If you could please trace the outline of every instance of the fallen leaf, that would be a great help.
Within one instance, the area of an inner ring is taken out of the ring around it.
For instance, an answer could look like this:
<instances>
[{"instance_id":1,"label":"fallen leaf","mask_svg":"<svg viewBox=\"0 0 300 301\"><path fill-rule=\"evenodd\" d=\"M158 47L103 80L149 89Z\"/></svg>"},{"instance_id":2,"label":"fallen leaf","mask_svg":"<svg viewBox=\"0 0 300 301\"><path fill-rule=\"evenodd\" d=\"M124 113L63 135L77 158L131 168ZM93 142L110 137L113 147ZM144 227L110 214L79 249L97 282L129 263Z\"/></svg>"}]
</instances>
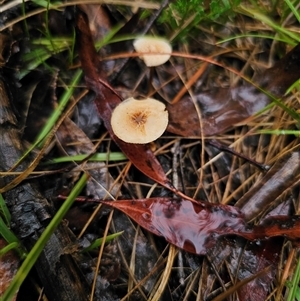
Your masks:
<instances>
[{"instance_id":1,"label":"fallen leaf","mask_svg":"<svg viewBox=\"0 0 300 301\"><path fill-rule=\"evenodd\" d=\"M135 221L142 227L159 236L163 236L167 241L189 252L202 255L207 253L208 250L214 247L219 238L223 236L234 235L242 237L252 241L257 240L263 240L277 236L284 236L298 244L300 237L300 216L281 216L271 217L265 220L263 224L249 228L243 215L238 208L233 206L213 204L200 201L197 203L182 199L162 198L147 198L149 199L128 200L114 201L100 201L104 204L117 209L126 214Z\"/></svg>"},{"instance_id":2,"label":"fallen leaf","mask_svg":"<svg viewBox=\"0 0 300 301\"><path fill-rule=\"evenodd\" d=\"M269 292L270 285L274 280L277 271L279 258L282 246L283 239L270 239L270 240L256 244L249 245L241 254L241 250L234 254L231 259L240 261L239 265L234 268L238 269L233 273L241 281L247 277L255 275L260 271L268 267L270 267L268 271L260 277L257 277L243 286L238 290L239 300L258 301L265 301Z\"/></svg>"},{"instance_id":3,"label":"fallen leaf","mask_svg":"<svg viewBox=\"0 0 300 301\"><path fill-rule=\"evenodd\" d=\"M231 287L215 299L224 300L227 296L226 291L237 292L240 301L246 300L249 301L265 301L269 292L270 286L275 279L277 272L284 241L283 237L276 237L264 241L260 240L252 243L245 243L245 241L236 239L233 241L228 239L224 240L217 244L215 248L211 249L207 256L212 259L216 271L222 271L221 279L226 282L227 273L223 271L228 269L228 274L231 275L231 279L237 279ZM287 200L268 213L268 217L280 215L288 215L291 210L292 202ZM211 290L215 282L219 282L218 278L214 275L210 275L207 279L204 276L202 285L203 289L202 299L206 298L206 292ZM259 277L256 276L267 268L269 269ZM206 269L210 269L210 265L208 266L204 263ZM256 277L249 282L248 281L252 276ZM244 285L240 286L241 282Z\"/></svg>"},{"instance_id":4,"label":"fallen leaf","mask_svg":"<svg viewBox=\"0 0 300 301\"><path fill-rule=\"evenodd\" d=\"M109 84L106 80L106 76L102 67L101 63L96 52L86 16L80 11L77 18L77 37L79 48L79 55L83 70L85 74L86 83L95 93L95 103L98 111L111 137L118 146L136 168L153 180L165 187L176 193L182 194L175 188L167 177L161 165L147 144L129 144L119 139L112 130L111 123L111 115L113 110L121 101L120 97Z\"/></svg>"},{"instance_id":5,"label":"fallen leaf","mask_svg":"<svg viewBox=\"0 0 300 301\"><path fill-rule=\"evenodd\" d=\"M167 108L169 112L169 125L167 129L169 132L186 137L210 136L223 132L229 128L256 113L270 103L271 101L267 95L260 91L253 85L249 83L245 83L239 86L226 88L215 88L207 92L200 93L195 96L195 105L190 97L185 97L174 104L168 104ZM300 78L300 68L298 68L300 61L300 43L288 53L279 61L274 64L274 66L266 70L254 79L255 85L262 88L277 97L282 97L286 91L296 80ZM198 106L201 116L201 124L202 128L200 128L200 119L194 105Z\"/></svg>"},{"instance_id":6,"label":"fallen leaf","mask_svg":"<svg viewBox=\"0 0 300 301\"><path fill-rule=\"evenodd\" d=\"M213 205L209 203L200 202L196 204L186 200L180 200L165 198L148 198L150 199L129 200L125 200L113 202L109 202L103 201L103 203L119 210L128 215L142 227L159 236L163 236L169 242L189 252L200 254L205 254L208 248L213 247L216 242L217 238L222 231L228 234L231 232L245 229L245 225L241 214L238 209L230 206L220 205Z\"/></svg>"}]
</instances>

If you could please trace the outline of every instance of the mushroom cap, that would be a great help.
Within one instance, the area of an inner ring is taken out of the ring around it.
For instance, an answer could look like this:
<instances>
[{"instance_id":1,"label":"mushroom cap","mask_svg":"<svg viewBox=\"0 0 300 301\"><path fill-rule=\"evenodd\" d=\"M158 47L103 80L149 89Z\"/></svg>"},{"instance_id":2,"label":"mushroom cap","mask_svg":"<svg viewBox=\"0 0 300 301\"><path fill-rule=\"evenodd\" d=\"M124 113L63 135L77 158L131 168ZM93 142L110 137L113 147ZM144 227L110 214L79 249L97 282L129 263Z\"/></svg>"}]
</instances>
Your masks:
<instances>
[{"instance_id":1,"label":"mushroom cap","mask_svg":"<svg viewBox=\"0 0 300 301\"><path fill-rule=\"evenodd\" d=\"M166 39L155 37L143 37L136 39L133 44L134 48L135 48L136 52L142 53L146 53L140 56L140 57L145 63L148 67L158 66L163 64L168 61L171 55L172 49L172 48L170 44ZM148 53L153 53L153 55L152 55Z\"/></svg>"},{"instance_id":2,"label":"mushroom cap","mask_svg":"<svg viewBox=\"0 0 300 301\"><path fill-rule=\"evenodd\" d=\"M161 102L152 98L148 98L143 100L137 100L131 97L120 103L114 110L111 117L111 125L113 131L118 138L128 143L145 144L154 141L162 135L166 129L168 124L168 112L165 105Z\"/></svg>"}]
</instances>

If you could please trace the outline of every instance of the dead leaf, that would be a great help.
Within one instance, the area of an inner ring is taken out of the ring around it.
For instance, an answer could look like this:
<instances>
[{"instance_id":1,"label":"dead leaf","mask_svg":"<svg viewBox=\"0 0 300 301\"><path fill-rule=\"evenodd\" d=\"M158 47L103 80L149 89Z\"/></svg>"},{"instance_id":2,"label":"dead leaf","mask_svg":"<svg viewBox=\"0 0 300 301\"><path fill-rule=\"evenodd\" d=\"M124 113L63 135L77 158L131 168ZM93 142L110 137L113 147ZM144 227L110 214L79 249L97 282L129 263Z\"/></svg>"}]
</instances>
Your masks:
<instances>
[{"instance_id":1,"label":"dead leaf","mask_svg":"<svg viewBox=\"0 0 300 301\"><path fill-rule=\"evenodd\" d=\"M78 13L77 24L77 35L79 47L79 54L87 85L96 93L95 103L99 113L111 137L118 146L136 168L153 180L159 183L165 187L176 193L180 193L170 182L158 160L150 149L148 145L134 144L129 144L119 139L112 130L111 123L111 115L113 110L121 101L120 97L106 81L106 76L96 52L86 16L82 13Z\"/></svg>"},{"instance_id":2,"label":"dead leaf","mask_svg":"<svg viewBox=\"0 0 300 301\"><path fill-rule=\"evenodd\" d=\"M245 225L243 221L242 215L236 208L223 205L213 205L209 203L200 202L196 204L186 200L183 201L174 199L164 198L148 198L150 199L129 200L125 200L113 202L102 202L107 205L122 211L130 217L142 227L159 236L163 236L169 242L189 252L200 254L205 254L208 248L213 247L216 242L217 238L221 232L229 234L231 232L245 229Z\"/></svg>"},{"instance_id":3,"label":"dead leaf","mask_svg":"<svg viewBox=\"0 0 300 301\"><path fill-rule=\"evenodd\" d=\"M271 102L268 96L249 83L245 83L237 87L221 88L215 88L210 91L195 95L195 104L190 97L185 97L178 102L167 106L170 122L167 130L172 133L186 137L190 137L209 136L224 132L235 124L240 122L258 112ZM300 69L297 67L300 63L300 43L271 68L268 69L254 79L255 84L277 97L282 97L287 89L300 77ZM195 105L197 105L201 114L201 120L202 130L200 127L200 120Z\"/></svg>"},{"instance_id":4,"label":"dead leaf","mask_svg":"<svg viewBox=\"0 0 300 301\"><path fill-rule=\"evenodd\" d=\"M240 260L240 264L236 268L236 272L232 271L234 275L236 275L239 280L243 281L245 278L256 274L267 267L269 267L268 271L260 277L256 277L250 282L238 289L239 300L258 301L265 301L268 294L270 286L276 275L280 253L282 246L283 239L270 239L270 240L256 244L252 244L245 249L241 256L241 250L237 253L238 250L232 250L234 254L231 258L233 260Z\"/></svg>"},{"instance_id":5,"label":"dead leaf","mask_svg":"<svg viewBox=\"0 0 300 301\"><path fill-rule=\"evenodd\" d=\"M227 239L220 242L209 252L209 256L213 262L216 271L224 271L224 268L228 269L228 273L232 274L231 279L236 279L236 281L232 287L225 291L237 292L240 301L246 300L249 301L265 301L269 292L269 289L276 276L282 248L284 241L283 237L276 237L264 241L260 240L255 242L246 244L240 240L236 240L232 241ZM289 200L278 206L268 213L268 217L279 215L287 215L291 210L291 203ZM211 291L211 288L218 279L215 275L210 275L211 280L203 279L203 298L204 300L206 291ZM268 271L260 277L257 277L257 274L268 267ZM256 278L246 284L245 281L254 276ZM224 297L222 301L225 297L225 292L219 296ZM210 289L205 289L208 285ZM239 285L243 282L243 286ZM222 272L222 275L227 274Z\"/></svg>"},{"instance_id":6,"label":"dead leaf","mask_svg":"<svg viewBox=\"0 0 300 301\"><path fill-rule=\"evenodd\" d=\"M299 244L300 234L300 216L283 216L271 217L265 220L264 223L249 229L243 214L235 206L221 205L202 202L194 203L188 200L167 198L147 198L149 199L129 200L125 200L112 202L108 201L100 201L104 204L120 210L134 220L142 227L159 236L163 236L167 241L189 252L199 254L206 254L208 250L215 246L218 239L223 236L234 235L242 237L252 241L257 240L263 240L277 236L283 236Z\"/></svg>"}]
</instances>

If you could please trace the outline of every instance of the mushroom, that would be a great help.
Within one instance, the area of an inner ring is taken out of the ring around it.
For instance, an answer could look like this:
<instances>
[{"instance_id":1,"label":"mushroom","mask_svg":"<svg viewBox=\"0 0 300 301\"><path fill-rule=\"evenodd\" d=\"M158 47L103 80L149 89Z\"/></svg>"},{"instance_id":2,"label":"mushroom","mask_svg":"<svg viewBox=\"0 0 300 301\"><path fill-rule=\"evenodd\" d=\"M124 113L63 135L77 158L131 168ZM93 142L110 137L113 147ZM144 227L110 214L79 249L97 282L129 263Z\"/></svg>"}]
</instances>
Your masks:
<instances>
[{"instance_id":1,"label":"mushroom","mask_svg":"<svg viewBox=\"0 0 300 301\"><path fill-rule=\"evenodd\" d=\"M171 55L172 49L172 48L169 42L165 39L158 37L140 37L134 41L133 45L136 51L140 53L145 53L140 56L140 57L145 63L148 67L152 67L161 65L168 61Z\"/></svg>"},{"instance_id":2,"label":"mushroom","mask_svg":"<svg viewBox=\"0 0 300 301\"><path fill-rule=\"evenodd\" d=\"M114 110L111 117L111 124L114 134L120 139L128 143L145 144L154 141L162 135L166 129L168 124L168 112L165 105L161 102L152 98L148 98L143 100L138 100L131 97L120 103Z\"/></svg>"}]
</instances>

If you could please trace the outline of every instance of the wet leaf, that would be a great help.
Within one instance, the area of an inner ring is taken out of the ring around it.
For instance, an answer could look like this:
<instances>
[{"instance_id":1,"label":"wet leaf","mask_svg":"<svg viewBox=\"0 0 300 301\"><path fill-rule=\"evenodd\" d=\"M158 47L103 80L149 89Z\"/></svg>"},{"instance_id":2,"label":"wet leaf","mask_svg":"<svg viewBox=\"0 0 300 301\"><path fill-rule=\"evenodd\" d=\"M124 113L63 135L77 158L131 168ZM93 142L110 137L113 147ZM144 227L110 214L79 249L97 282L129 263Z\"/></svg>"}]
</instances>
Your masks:
<instances>
[{"instance_id":1,"label":"wet leaf","mask_svg":"<svg viewBox=\"0 0 300 301\"><path fill-rule=\"evenodd\" d=\"M243 280L238 282L233 286L226 290L211 301L222 301L224 300L233 293L241 288L244 288L244 286L252 283L264 277L266 277L266 275L270 273L270 266L268 266L257 273L248 277ZM251 297L247 300L248 295L242 295L238 297L241 297L237 300L242 301L248 301L253 300L257 301L262 300L260 295L258 290L258 292L254 292ZM256 287L251 288L255 290Z\"/></svg>"},{"instance_id":2,"label":"wet leaf","mask_svg":"<svg viewBox=\"0 0 300 301\"><path fill-rule=\"evenodd\" d=\"M79 13L77 20L77 35L79 47L79 54L87 85L96 93L95 102L97 109L111 137L131 162L142 172L150 178L176 193L178 192L173 186L166 176L162 167L151 150L148 145L134 144L129 144L116 137L111 127L111 115L113 110L121 101L120 97L109 84L106 80L105 70L102 69L102 66L95 49L87 19L83 13Z\"/></svg>"},{"instance_id":3,"label":"wet leaf","mask_svg":"<svg viewBox=\"0 0 300 301\"><path fill-rule=\"evenodd\" d=\"M247 225L243 214L236 207L225 205L220 205L203 202L194 203L188 200L167 198L148 198L150 199L126 200L112 202L108 201L102 201L102 203L122 211L144 228L157 235L162 236L169 242L189 252L199 254L206 254L208 250L215 246L218 239L223 236L234 235L240 236L252 241L266 239L277 236L284 236L292 241L299 242L300 234L300 216L295 216L291 217L285 216L270 217L261 224L250 229Z\"/></svg>"},{"instance_id":4,"label":"wet leaf","mask_svg":"<svg viewBox=\"0 0 300 301\"><path fill-rule=\"evenodd\" d=\"M238 290L238 293L240 300L258 301L262 301L266 300L270 287L276 276L282 248L285 240L281 237L277 237L264 241L258 241L257 243L247 244L246 248L243 247L243 251L235 246L231 249L231 257L229 262L236 262L240 261L240 265L229 264L233 274L237 275L237 279L242 280L249 275L254 275L263 269L269 267L268 272L263 275L246 284ZM286 215L290 212L291 202L287 200L268 213L268 216L276 218L276 215Z\"/></svg>"},{"instance_id":5,"label":"wet leaf","mask_svg":"<svg viewBox=\"0 0 300 301\"><path fill-rule=\"evenodd\" d=\"M236 270L234 274L237 275L237 279L242 280L250 275L256 275L260 271L269 266L269 270L264 274L260 276L262 277L257 277L250 282L238 289L238 293L240 300L259 301L264 301L269 293L269 289L271 284L274 280L278 266L278 261L282 245L283 239L270 239L269 241L261 242L256 245L251 245L246 248L241 257L241 253L234 253L231 259L234 260L240 260L240 264L238 269Z\"/></svg>"},{"instance_id":6,"label":"wet leaf","mask_svg":"<svg viewBox=\"0 0 300 301\"><path fill-rule=\"evenodd\" d=\"M265 301L269 292L269 289L276 276L282 248L284 241L283 237L276 237L264 241L260 240L252 243L245 244L245 242L241 240L236 240L232 241L227 239L216 245L216 247L209 252L209 256L213 261L216 270L223 270L224 266L223 266L226 261L226 268L228 271L236 281L234 285L216 298L219 300L223 300L227 297L226 293L231 289L231 293L237 292L239 296L239 300L260 301ZM278 206L268 213L268 217L273 216L286 215L290 212L291 202L287 201ZM205 286L214 284L209 280L203 284L204 288L203 292L206 293ZM267 268L266 272L259 276L257 275ZM210 276L216 281L218 281L216 277ZM251 277L252 281L248 282ZM241 282L244 285L240 286Z\"/></svg>"},{"instance_id":7,"label":"wet leaf","mask_svg":"<svg viewBox=\"0 0 300 301\"><path fill-rule=\"evenodd\" d=\"M249 83L245 83L237 87L221 88L215 88L209 91L195 95L195 105L193 102L190 97L185 97L178 102L167 106L170 120L168 130L172 133L186 137L195 136L209 136L223 132L235 124L240 122L262 109L271 102L268 96ZM300 43L271 68L268 69L254 79L254 84L277 97L282 97L287 89L300 77L300 69L298 68L300 61ZM198 106L201 113L201 124L202 128L200 128L200 119L194 105Z\"/></svg>"}]
</instances>

